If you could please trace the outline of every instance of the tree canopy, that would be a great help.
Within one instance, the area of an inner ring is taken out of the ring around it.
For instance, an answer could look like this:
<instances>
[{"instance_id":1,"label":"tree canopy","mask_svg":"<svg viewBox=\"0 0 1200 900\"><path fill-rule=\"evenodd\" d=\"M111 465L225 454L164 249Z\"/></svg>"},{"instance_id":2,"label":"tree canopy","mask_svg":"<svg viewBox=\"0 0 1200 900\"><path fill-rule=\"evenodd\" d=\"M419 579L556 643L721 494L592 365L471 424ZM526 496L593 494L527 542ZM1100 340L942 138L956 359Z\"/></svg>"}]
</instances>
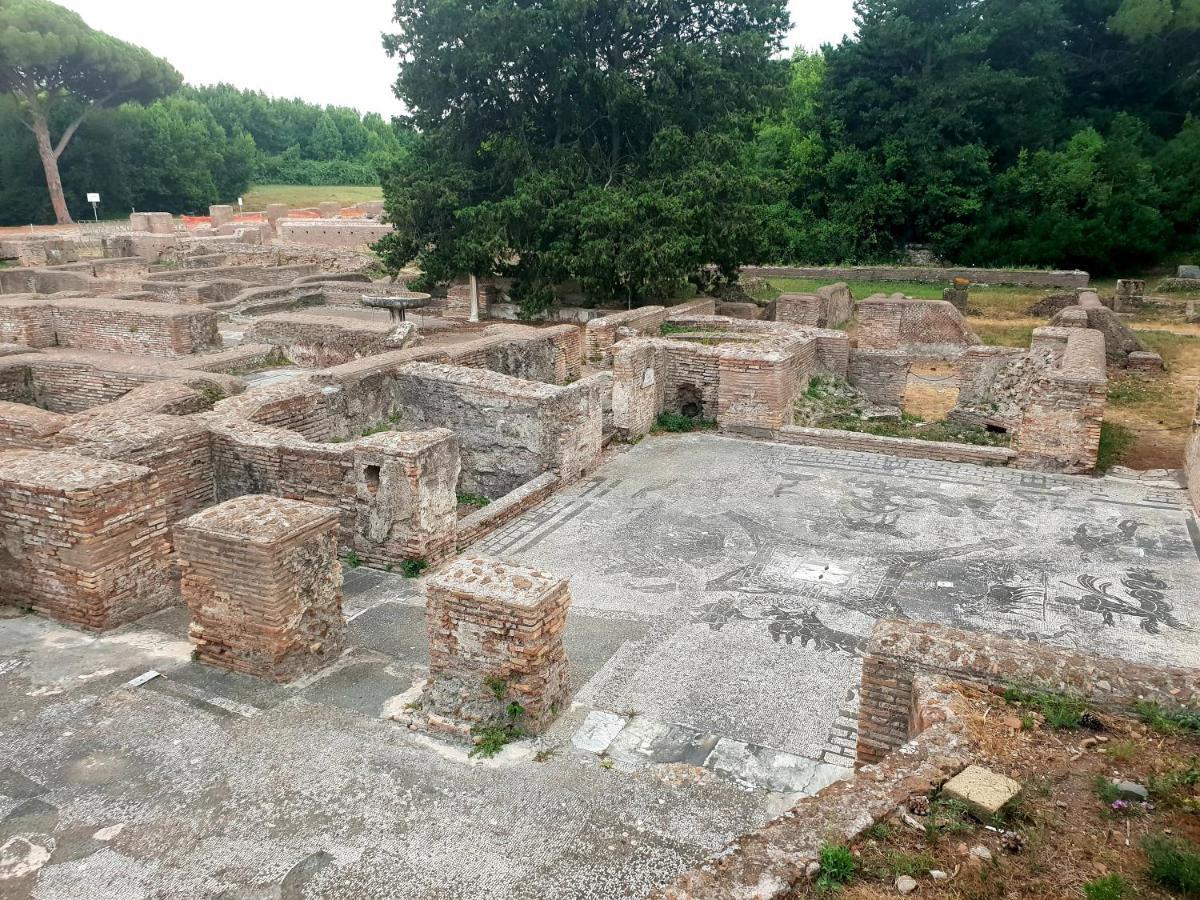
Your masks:
<instances>
[{"instance_id":1,"label":"tree canopy","mask_svg":"<svg viewBox=\"0 0 1200 900\"><path fill-rule=\"evenodd\" d=\"M0 90L15 98L18 115L35 137L58 222L70 221L58 169L58 161L85 118L95 109L123 102L146 102L178 90L182 77L167 63L146 50L90 28L80 16L48 0L6 0L0 7ZM70 103L76 111L54 140L48 122L61 105Z\"/></svg>"},{"instance_id":2,"label":"tree canopy","mask_svg":"<svg viewBox=\"0 0 1200 900\"><path fill-rule=\"evenodd\" d=\"M681 4L650 0L487 0L473 5L450 0L398 0L395 10L399 33L385 37L385 47L401 61L396 90L409 109L408 123L420 133L411 151L381 169L389 216L399 230L379 248L395 266L417 257L434 280L465 272L486 275L500 270L514 278L515 291L529 309L545 304L551 283L574 280L591 296L635 302L665 294L703 264L718 264L727 274L764 251L759 220L768 212L772 181L751 165L753 125L785 87L786 64L774 58L788 22L783 0Z\"/></svg>"}]
</instances>

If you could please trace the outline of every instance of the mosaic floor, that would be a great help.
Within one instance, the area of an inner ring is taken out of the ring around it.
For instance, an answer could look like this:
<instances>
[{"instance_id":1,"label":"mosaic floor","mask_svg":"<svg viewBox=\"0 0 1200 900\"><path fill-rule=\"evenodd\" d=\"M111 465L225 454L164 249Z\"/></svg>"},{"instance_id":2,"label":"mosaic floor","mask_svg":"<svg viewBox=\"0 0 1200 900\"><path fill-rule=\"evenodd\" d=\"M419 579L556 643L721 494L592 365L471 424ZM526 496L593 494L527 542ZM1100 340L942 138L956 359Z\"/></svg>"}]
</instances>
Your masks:
<instances>
[{"instance_id":1,"label":"mosaic floor","mask_svg":"<svg viewBox=\"0 0 1200 900\"><path fill-rule=\"evenodd\" d=\"M427 661L420 584L366 569L349 570L345 582L351 649L338 665L296 685L278 686L208 669L190 660L185 610L170 610L102 638L81 635L30 615L0 622L0 896L40 898L609 897L640 896L846 771L853 749L859 653L875 618L903 616L988 629L1140 660L1198 664L1200 537L1180 491L1164 484L1069 478L746 442L706 435L650 439L617 454L596 473L498 532L474 550L571 575L574 600L566 637L575 703L543 739L512 746L497 761L469 763L461 750L404 730L383 718L384 708L422 676Z\"/></svg>"}]
</instances>

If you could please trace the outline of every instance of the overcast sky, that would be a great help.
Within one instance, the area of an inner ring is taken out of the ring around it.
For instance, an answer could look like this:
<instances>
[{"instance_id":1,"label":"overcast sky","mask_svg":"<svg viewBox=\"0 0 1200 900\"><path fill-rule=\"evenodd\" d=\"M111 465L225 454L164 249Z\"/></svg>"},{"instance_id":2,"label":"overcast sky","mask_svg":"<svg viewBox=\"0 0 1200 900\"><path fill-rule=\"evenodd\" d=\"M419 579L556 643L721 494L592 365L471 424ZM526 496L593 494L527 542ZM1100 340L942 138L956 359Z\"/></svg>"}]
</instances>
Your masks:
<instances>
[{"instance_id":1,"label":"overcast sky","mask_svg":"<svg viewBox=\"0 0 1200 900\"><path fill-rule=\"evenodd\" d=\"M272 96L295 97L322 104L335 104L388 115L399 113L402 107L391 92L397 65L383 53L379 35L390 28L390 0L341 0L337 3L308 0L204 0L192 4L159 0L57 0L82 15L90 25L122 39L140 45L169 60L193 85L226 82L242 88L261 90ZM788 0L794 27L788 43L815 49L825 42L837 42L852 26L851 0Z\"/></svg>"}]
</instances>

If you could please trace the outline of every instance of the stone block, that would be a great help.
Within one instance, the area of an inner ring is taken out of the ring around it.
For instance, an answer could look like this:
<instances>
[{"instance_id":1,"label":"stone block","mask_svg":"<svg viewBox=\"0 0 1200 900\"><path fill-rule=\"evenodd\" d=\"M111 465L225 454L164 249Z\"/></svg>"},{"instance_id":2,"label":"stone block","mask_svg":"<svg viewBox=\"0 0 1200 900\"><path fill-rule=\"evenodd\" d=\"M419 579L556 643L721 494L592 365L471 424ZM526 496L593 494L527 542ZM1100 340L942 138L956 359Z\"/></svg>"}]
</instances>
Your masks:
<instances>
[{"instance_id":1,"label":"stone block","mask_svg":"<svg viewBox=\"0 0 1200 900\"><path fill-rule=\"evenodd\" d=\"M214 205L209 207L209 215L211 220L211 224L214 229L219 228L233 221L234 217L234 210L232 206L226 205Z\"/></svg>"},{"instance_id":2,"label":"stone block","mask_svg":"<svg viewBox=\"0 0 1200 900\"><path fill-rule=\"evenodd\" d=\"M1200 279L1200 265L1179 265L1177 271L1177 277L1185 279Z\"/></svg>"},{"instance_id":3,"label":"stone block","mask_svg":"<svg viewBox=\"0 0 1200 900\"><path fill-rule=\"evenodd\" d=\"M1022 787L1019 783L1008 777L976 765L970 765L943 786L943 795L966 804L980 818L986 820L994 816L1007 804L1019 795Z\"/></svg>"},{"instance_id":4,"label":"stone block","mask_svg":"<svg viewBox=\"0 0 1200 900\"><path fill-rule=\"evenodd\" d=\"M344 644L345 624L342 614L342 574L337 552L338 512L299 501L264 495L238 497L194 515L175 526L176 546L183 575L181 591L193 617L189 633L197 659L207 664L277 681L288 681L321 667L338 656Z\"/></svg>"}]
</instances>

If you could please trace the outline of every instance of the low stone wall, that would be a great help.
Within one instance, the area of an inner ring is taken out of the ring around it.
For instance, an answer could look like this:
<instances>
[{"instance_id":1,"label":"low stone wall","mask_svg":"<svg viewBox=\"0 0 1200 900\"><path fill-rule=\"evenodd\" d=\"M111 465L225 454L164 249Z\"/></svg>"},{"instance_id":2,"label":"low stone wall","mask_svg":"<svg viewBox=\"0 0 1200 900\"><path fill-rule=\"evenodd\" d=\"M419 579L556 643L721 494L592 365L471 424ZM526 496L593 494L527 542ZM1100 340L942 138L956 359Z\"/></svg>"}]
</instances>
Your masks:
<instances>
[{"instance_id":1,"label":"low stone wall","mask_svg":"<svg viewBox=\"0 0 1200 900\"><path fill-rule=\"evenodd\" d=\"M490 371L427 363L413 363L397 371L395 411L405 424L446 426L454 430L462 441L462 465L461 490L497 499L544 473L553 471L565 484L575 480L598 464L601 450L602 418L599 384L589 378L566 387L524 381Z\"/></svg>"},{"instance_id":2,"label":"low stone wall","mask_svg":"<svg viewBox=\"0 0 1200 900\"><path fill-rule=\"evenodd\" d=\"M1155 702L1170 708L1196 708L1200 701L1200 669L1148 666L1113 657L1104 657L978 631L966 631L936 624L884 620L875 625L864 658L859 710L858 763L876 762L908 741L912 731L913 683L919 676L936 676L988 686L1018 686L1078 696L1104 708L1130 709L1139 701Z\"/></svg>"},{"instance_id":3,"label":"low stone wall","mask_svg":"<svg viewBox=\"0 0 1200 900\"><path fill-rule=\"evenodd\" d=\"M776 321L821 328L835 328L849 320L853 313L853 295L844 281L819 288L815 293L783 293L768 308L768 317Z\"/></svg>"},{"instance_id":4,"label":"low stone wall","mask_svg":"<svg viewBox=\"0 0 1200 900\"><path fill-rule=\"evenodd\" d=\"M817 279L831 281L885 281L935 283L948 283L961 276L976 284L1008 284L1044 288L1079 288L1088 286L1090 275L1080 270L1065 271L1061 270L1045 271L951 267L871 266L845 267L751 266L741 269L741 275L767 278L774 277Z\"/></svg>"},{"instance_id":5,"label":"low stone wall","mask_svg":"<svg viewBox=\"0 0 1200 900\"><path fill-rule=\"evenodd\" d=\"M1049 324L1053 327L1095 329L1103 334L1106 360L1109 364L1153 371L1162 369L1161 357L1150 352L1133 331L1124 323L1116 312L1103 304L1094 291L1084 291L1079 294L1077 305L1064 308L1053 317Z\"/></svg>"},{"instance_id":6,"label":"low stone wall","mask_svg":"<svg viewBox=\"0 0 1200 900\"><path fill-rule=\"evenodd\" d=\"M560 479L552 473L545 473L458 521L457 547L460 552L540 503L554 492L561 484Z\"/></svg>"},{"instance_id":7,"label":"low stone wall","mask_svg":"<svg viewBox=\"0 0 1200 900\"><path fill-rule=\"evenodd\" d=\"M341 248L365 249L393 231L392 226L369 220L322 219L298 219L284 218L277 221L276 226L281 240L301 244Z\"/></svg>"},{"instance_id":8,"label":"low stone wall","mask_svg":"<svg viewBox=\"0 0 1200 900\"><path fill-rule=\"evenodd\" d=\"M657 335L662 324L670 318L681 316L714 314L716 302L713 298L700 298L670 307L650 306L629 310L589 320L585 326L584 353L586 360L595 365L606 366L612 364L612 347L619 338L618 330L630 335Z\"/></svg>"},{"instance_id":9,"label":"low stone wall","mask_svg":"<svg viewBox=\"0 0 1200 900\"><path fill-rule=\"evenodd\" d=\"M1019 467L1043 471L1084 474L1095 470L1107 396L1107 384L1104 337L1100 332L1088 329L1042 328L1035 330L1033 349L1047 342L1063 343L1061 363L1057 368L1042 371L1033 384L1014 443Z\"/></svg>"},{"instance_id":10,"label":"low stone wall","mask_svg":"<svg viewBox=\"0 0 1200 900\"><path fill-rule=\"evenodd\" d=\"M856 308L858 325L857 346L865 350L904 350L916 356L937 358L958 356L965 348L982 343L963 316L950 302L934 300L914 300L897 295L890 297L878 295L859 302Z\"/></svg>"},{"instance_id":11,"label":"low stone wall","mask_svg":"<svg viewBox=\"0 0 1200 900\"><path fill-rule=\"evenodd\" d=\"M1008 448L984 446L874 435L835 429L811 428L796 426L787 426L778 430L772 438L784 443L833 449L886 454L900 457L975 464L1006 466L1013 464L1017 456L1016 452Z\"/></svg>"},{"instance_id":12,"label":"low stone wall","mask_svg":"<svg viewBox=\"0 0 1200 900\"><path fill-rule=\"evenodd\" d=\"M27 296L0 299L0 341L9 341L34 348L58 347L121 352L142 355L176 357L221 347L217 314L208 310L110 298L56 298Z\"/></svg>"},{"instance_id":13,"label":"low stone wall","mask_svg":"<svg viewBox=\"0 0 1200 900\"><path fill-rule=\"evenodd\" d=\"M807 865L818 860L822 846L829 843L851 844L876 823L887 819L914 795L928 795L982 755L972 733L973 708L953 682L989 687L1014 685L1078 695L1103 708L1126 708L1143 699L1169 707L1195 709L1200 699L1200 670L1151 667L978 632L907 621L881 621L875 625L867 646L860 689L858 763L856 774L798 802L791 810L757 830L737 839L707 862L686 873L672 885L650 895L657 900L733 900L787 898L804 879Z\"/></svg>"},{"instance_id":14,"label":"low stone wall","mask_svg":"<svg viewBox=\"0 0 1200 900\"><path fill-rule=\"evenodd\" d=\"M411 323L395 326L387 321L363 321L304 313L284 312L259 317L245 332L245 341L269 344L278 348L286 358L296 365L311 368L325 368L395 349L400 349L416 335Z\"/></svg>"},{"instance_id":15,"label":"low stone wall","mask_svg":"<svg viewBox=\"0 0 1200 900\"><path fill-rule=\"evenodd\" d=\"M1200 388L1197 392L1195 411L1192 424L1192 433L1185 452L1184 471L1190 498L1197 516L1200 516Z\"/></svg>"},{"instance_id":16,"label":"low stone wall","mask_svg":"<svg viewBox=\"0 0 1200 900\"><path fill-rule=\"evenodd\" d=\"M892 351L852 349L849 355L846 377L850 384L862 391L872 403L885 406L903 406L912 360L911 355L903 351Z\"/></svg>"},{"instance_id":17,"label":"low stone wall","mask_svg":"<svg viewBox=\"0 0 1200 900\"><path fill-rule=\"evenodd\" d=\"M166 512L154 474L149 468L65 453L17 450L0 453L0 598L12 605L27 606L62 623L96 632L114 628L176 602L176 594L170 578Z\"/></svg>"}]
</instances>

